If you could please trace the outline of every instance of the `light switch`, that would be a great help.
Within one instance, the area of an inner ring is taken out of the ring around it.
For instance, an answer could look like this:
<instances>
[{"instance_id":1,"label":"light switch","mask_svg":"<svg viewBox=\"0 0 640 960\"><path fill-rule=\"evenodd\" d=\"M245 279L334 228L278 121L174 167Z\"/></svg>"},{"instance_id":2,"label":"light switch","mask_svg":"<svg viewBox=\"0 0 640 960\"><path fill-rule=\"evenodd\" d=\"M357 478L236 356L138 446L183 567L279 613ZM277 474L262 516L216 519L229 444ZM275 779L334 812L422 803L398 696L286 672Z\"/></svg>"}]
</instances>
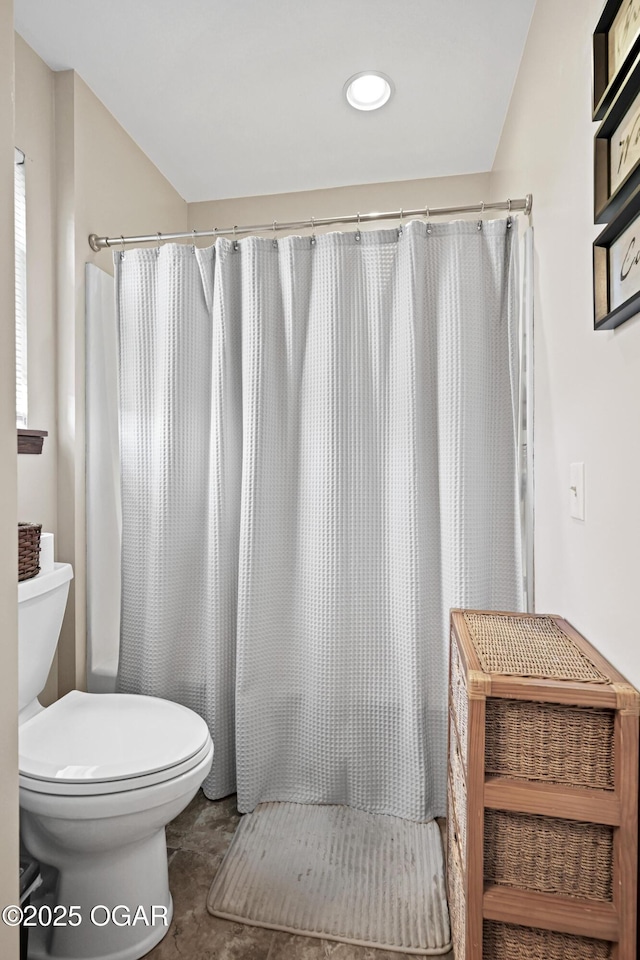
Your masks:
<instances>
[{"instance_id":1,"label":"light switch","mask_svg":"<svg viewBox=\"0 0 640 960\"><path fill-rule=\"evenodd\" d=\"M585 517L585 478L584 461L570 464L570 514L573 518L584 521Z\"/></svg>"}]
</instances>

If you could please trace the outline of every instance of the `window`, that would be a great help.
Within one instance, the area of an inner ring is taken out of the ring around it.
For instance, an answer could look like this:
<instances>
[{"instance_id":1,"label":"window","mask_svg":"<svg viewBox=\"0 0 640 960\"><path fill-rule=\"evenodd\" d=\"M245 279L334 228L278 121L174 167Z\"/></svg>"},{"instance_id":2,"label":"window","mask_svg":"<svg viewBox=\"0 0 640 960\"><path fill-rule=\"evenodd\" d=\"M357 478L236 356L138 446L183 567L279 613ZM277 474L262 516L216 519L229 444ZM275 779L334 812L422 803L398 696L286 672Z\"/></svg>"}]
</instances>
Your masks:
<instances>
[{"instance_id":1,"label":"window","mask_svg":"<svg viewBox=\"0 0 640 960\"><path fill-rule=\"evenodd\" d=\"M18 428L25 428L27 424L27 337L26 242L26 203L25 180L25 156L17 147L15 151L14 180L15 230L15 281L16 323L16 416Z\"/></svg>"}]
</instances>

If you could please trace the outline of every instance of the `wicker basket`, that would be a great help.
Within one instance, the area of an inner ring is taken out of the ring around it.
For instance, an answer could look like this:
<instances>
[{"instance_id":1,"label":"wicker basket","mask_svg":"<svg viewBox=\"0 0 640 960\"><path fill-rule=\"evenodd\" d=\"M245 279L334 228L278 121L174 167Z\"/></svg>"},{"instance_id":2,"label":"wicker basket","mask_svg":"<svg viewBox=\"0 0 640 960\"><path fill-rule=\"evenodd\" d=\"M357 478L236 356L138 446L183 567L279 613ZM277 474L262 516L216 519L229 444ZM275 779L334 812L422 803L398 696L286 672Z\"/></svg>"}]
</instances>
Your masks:
<instances>
[{"instance_id":1,"label":"wicker basket","mask_svg":"<svg viewBox=\"0 0 640 960\"><path fill-rule=\"evenodd\" d=\"M459 655L457 645L452 642L451 647L450 696L451 705L453 710L455 726L463 758L467 756L468 732L468 703L466 686L463 667Z\"/></svg>"},{"instance_id":2,"label":"wicker basket","mask_svg":"<svg viewBox=\"0 0 640 960\"><path fill-rule=\"evenodd\" d=\"M451 925L458 960L638 960L635 931L637 911L638 724L640 695L562 616L455 610L451 611L448 783L448 860Z\"/></svg>"},{"instance_id":3,"label":"wicker basket","mask_svg":"<svg viewBox=\"0 0 640 960\"><path fill-rule=\"evenodd\" d=\"M481 613L466 611L463 616L472 637L476 654L484 671L488 674L498 674L506 676L575 681L605 685L610 682L607 677L587 655L555 622L553 617Z\"/></svg>"},{"instance_id":4,"label":"wicker basket","mask_svg":"<svg viewBox=\"0 0 640 960\"><path fill-rule=\"evenodd\" d=\"M551 894L583 898L589 900L611 902L613 873L613 829L605 825L486 809L484 831L485 879L491 882Z\"/></svg>"},{"instance_id":5,"label":"wicker basket","mask_svg":"<svg viewBox=\"0 0 640 960\"><path fill-rule=\"evenodd\" d=\"M533 781L544 781L580 787L598 788L608 790L614 790L614 727L615 711L611 710L495 698L488 698L487 705L485 760L486 774Z\"/></svg>"},{"instance_id":6,"label":"wicker basket","mask_svg":"<svg viewBox=\"0 0 640 960\"><path fill-rule=\"evenodd\" d=\"M483 956L489 960L521 960L525 957L529 960L609 960L613 955L613 943L540 929L535 929L503 923L485 921L483 935Z\"/></svg>"},{"instance_id":7,"label":"wicker basket","mask_svg":"<svg viewBox=\"0 0 640 960\"><path fill-rule=\"evenodd\" d=\"M40 537L42 528L42 524L18 523L18 580L22 581L35 577L39 572Z\"/></svg>"},{"instance_id":8,"label":"wicker basket","mask_svg":"<svg viewBox=\"0 0 640 960\"><path fill-rule=\"evenodd\" d=\"M448 871L447 876L448 898L452 943L455 960L464 960L465 955L466 923L466 911L464 899L464 877L461 865L456 833L451 816L447 822Z\"/></svg>"},{"instance_id":9,"label":"wicker basket","mask_svg":"<svg viewBox=\"0 0 640 960\"><path fill-rule=\"evenodd\" d=\"M467 847L466 842L467 822L466 787L462 757L453 726L453 717L450 713L451 730L449 740L449 783L452 805L448 806L447 810L455 810L456 825L458 833L459 850L463 868L466 867L466 853Z\"/></svg>"}]
</instances>

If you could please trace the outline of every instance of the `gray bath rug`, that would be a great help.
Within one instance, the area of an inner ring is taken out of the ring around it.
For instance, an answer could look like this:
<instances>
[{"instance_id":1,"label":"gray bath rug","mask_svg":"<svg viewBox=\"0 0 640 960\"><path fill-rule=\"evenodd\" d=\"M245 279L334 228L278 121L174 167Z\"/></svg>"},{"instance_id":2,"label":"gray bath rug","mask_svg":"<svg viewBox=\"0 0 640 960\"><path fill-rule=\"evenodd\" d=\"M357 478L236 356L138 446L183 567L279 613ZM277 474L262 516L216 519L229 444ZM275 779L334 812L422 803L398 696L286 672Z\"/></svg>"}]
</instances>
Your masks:
<instances>
[{"instance_id":1,"label":"gray bath rug","mask_svg":"<svg viewBox=\"0 0 640 960\"><path fill-rule=\"evenodd\" d=\"M252 813L243 816L206 901L209 912L221 918L293 933L413 954L436 955L450 951L450 928L446 901L441 837L437 822L419 823L383 815L374 815L337 805L311 805L273 802L259 805Z\"/></svg>"}]
</instances>

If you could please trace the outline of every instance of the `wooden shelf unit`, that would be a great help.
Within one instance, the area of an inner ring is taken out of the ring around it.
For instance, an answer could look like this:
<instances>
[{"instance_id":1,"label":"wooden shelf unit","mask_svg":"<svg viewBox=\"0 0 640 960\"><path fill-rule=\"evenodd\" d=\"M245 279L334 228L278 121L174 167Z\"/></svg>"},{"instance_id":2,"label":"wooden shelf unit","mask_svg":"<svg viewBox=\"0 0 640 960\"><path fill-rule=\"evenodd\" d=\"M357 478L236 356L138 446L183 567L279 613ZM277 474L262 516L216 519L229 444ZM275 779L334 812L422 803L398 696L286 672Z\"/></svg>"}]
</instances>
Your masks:
<instances>
[{"instance_id":1,"label":"wooden shelf unit","mask_svg":"<svg viewBox=\"0 0 640 960\"><path fill-rule=\"evenodd\" d=\"M448 801L448 886L455 960L504 960L533 955L555 960L636 960L638 821L638 767L640 694L570 624L560 617L485 611L451 611ZM574 660L582 677L574 678L570 671ZM525 661L533 649L534 670ZM511 673L495 666L502 659Z\"/></svg>"}]
</instances>

